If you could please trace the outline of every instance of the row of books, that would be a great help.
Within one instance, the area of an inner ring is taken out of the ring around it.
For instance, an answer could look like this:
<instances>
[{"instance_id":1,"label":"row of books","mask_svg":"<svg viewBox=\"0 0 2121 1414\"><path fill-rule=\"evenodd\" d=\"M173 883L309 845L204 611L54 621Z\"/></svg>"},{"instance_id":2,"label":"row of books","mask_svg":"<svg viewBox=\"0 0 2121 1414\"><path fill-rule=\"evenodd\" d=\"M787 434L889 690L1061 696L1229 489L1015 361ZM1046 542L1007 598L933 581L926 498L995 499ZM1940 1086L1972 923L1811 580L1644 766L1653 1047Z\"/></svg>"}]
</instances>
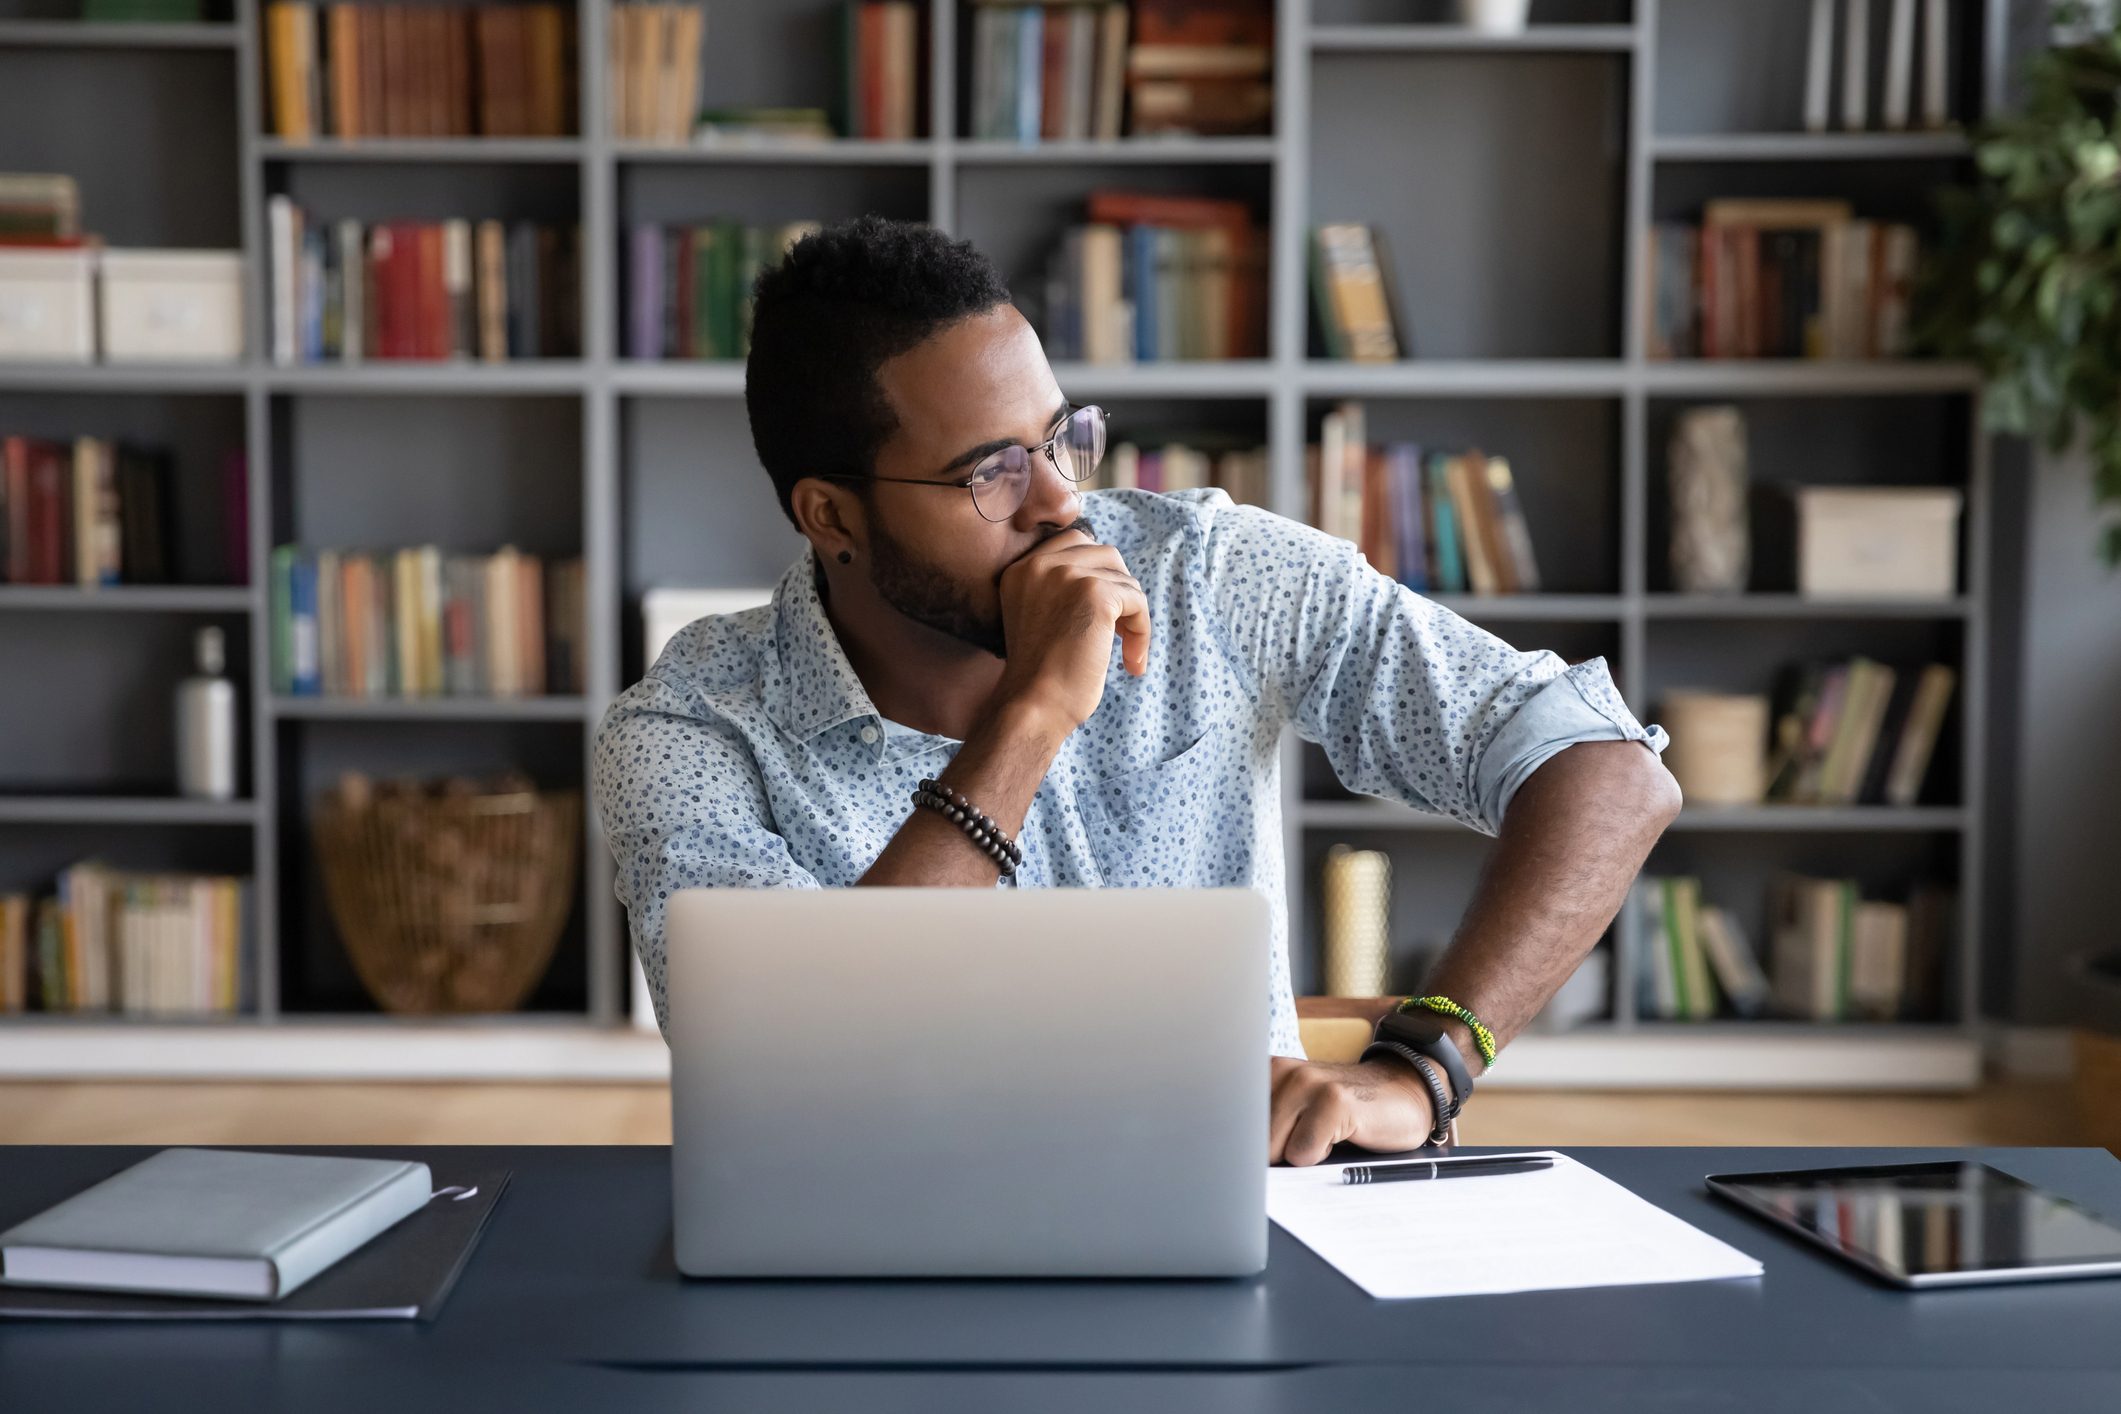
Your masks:
<instances>
[{"instance_id":1,"label":"row of books","mask_svg":"<svg viewBox=\"0 0 2121 1414\"><path fill-rule=\"evenodd\" d=\"M919 8L910 0L844 0L841 10L840 132L851 139L912 140L923 128L920 111L921 27Z\"/></svg>"},{"instance_id":2,"label":"row of books","mask_svg":"<svg viewBox=\"0 0 2121 1414\"><path fill-rule=\"evenodd\" d=\"M268 201L273 361L278 364L399 359L475 359L483 361L575 356L580 348L580 240L577 226L500 220L423 222L318 221L282 194Z\"/></svg>"},{"instance_id":3,"label":"row of books","mask_svg":"<svg viewBox=\"0 0 2121 1414\"><path fill-rule=\"evenodd\" d=\"M579 558L551 562L507 546L492 555L454 554L431 545L376 552L278 547L271 558L272 672L276 694L362 698L513 697L582 693L585 681L583 567Z\"/></svg>"},{"instance_id":4,"label":"row of books","mask_svg":"<svg viewBox=\"0 0 2121 1414\"><path fill-rule=\"evenodd\" d=\"M1256 358L1265 356L1266 328L1265 240L1243 201L1102 189L1088 197L1085 223L1066 228L1049 258L1044 285L1043 335L1049 358L1100 363Z\"/></svg>"},{"instance_id":5,"label":"row of books","mask_svg":"<svg viewBox=\"0 0 2121 1414\"><path fill-rule=\"evenodd\" d=\"M1124 3L1055 5L981 6L973 11L971 135L978 139L1035 142L1039 140L1115 140L1122 135L1128 42L1128 9Z\"/></svg>"},{"instance_id":6,"label":"row of books","mask_svg":"<svg viewBox=\"0 0 2121 1414\"><path fill-rule=\"evenodd\" d=\"M697 104L706 15L701 5L624 0L611 6L607 30L607 74L610 130L621 139L682 143L690 138Z\"/></svg>"},{"instance_id":7,"label":"row of books","mask_svg":"<svg viewBox=\"0 0 2121 1414\"><path fill-rule=\"evenodd\" d=\"M1882 804L1905 807L1918 802L1956 686L1956 672L1949 665L1933 663L1914 671L1898 670L1861 656L1840 662L1808 662L1786 672L1775 714L1768 769L1766 799L1777 802L1833 805Z\"/></svg>"},{"instance_id":8,"label":"row of books","mask_svg":"<svg viewBox=\"0 0 2121 1414\"><path fill-rule=\"evenodd\" d=\"M0 895L0 1012L115 1012L134 1015L228 1014L250 1007L251 881L231 876L119 871L89 860L60 873L55 894L38 898L20 893Z\"/></svg>"},{"instance_id":9,"label":"row of books","mask_svg":"<svg viewBox=\"0 0 2121 1414\"><path fill-rule=\"evenodd\" d=\"M1369 363L1394 361L1413 353L1390 268L1389 251L1382 229L1354 223L1333 223L1314 227L1307 245L1308 277L1312 295L1311 308L1318 335L1315 352L1329 359Z\"/></svg>"},{"instance_id":10,"label":"row of books","mask_svg":"<svg viewBox=\"0 0 2121 1414\"><path fill-rule=\"evenodd\" d=\"M773 227L747 226L732 220L684 227L642 222L632 228L628 245L626 356L633 359L742 359L749 351L753 284L762 268L778 261L795 242L819 228L817 222L799 222Z\"/></svg>"},{"instance_id":11,"label":"row of books","mask_svg":"<svg viewBox=\"0 0 2121 1414\"><path fill-rule=\"evenodd\" d=\"M1917 126L1939 130L1949 122L1947 90L1951 51L1949 0L1922 0L1918 47L1917 0L1879 0L1892 5L1883 55L1873 56L1872 0L1812 0L1804 104L1805 127L1814 132L1827 131L1832 118L1835 58L1840 57L1838 127L1853 132L1873 127L1873 78L1883 76L1883 91L1877 101L1877 125L1891 131ZM1919 82L1919 114L1913 111Z\"/></svg>"},{"instance_id":12,"label":"row of books","mask_svg":"<svg viewBox=\"0 0 2121 1414\"><path fill-rule=\"evenodd\" d=\"M1212 486L1223 488L1238 503L1265 506L1269 505L1268 456L1265 447L1207 447L1174 441L1145 447L1132 442L1117 443L1109 449L1096 477L1099 489L1135 489L1168 492Z\"/></svg>"},{"instance_id":13,"label":"row of books","mask_svg":"<svg viewBox=\"0 0 2121 1414\"><path fill-rule=\"evenodd\" d=\"M1819 1021L1938 1020L1942 1014L1941 975L1950 926L1950 895L1936 886L1918 886L1905 903L1863 899L1856 881L1781 874L1772 885L1771 950L1765 968L1734 910L1704 902L1700 880L1692 876L1642 876L1635 885L1642 969L1639 1002L1642 1016L1667 1020L1710 1020L1724 1014Z\"/></svg>"},{"instance_id":14,"label":"row of books","mask_svg":"<svg viewBox=\"0 0 2121 1414\"><path fill-rule=\"evenodd\" d=\"M1509 459L1476 451L1445 451L1403 441L1374 446L1364 441L1364 412L1359 403L1342 403L1322 417L1320 442L1307 450L1312 523L1328 533L1355 542L1373 568L1420 592L1495 594L1536 593L1543 583Z\"/></svg>"},{"instance_id":15,"label":"row of books","mask_svg":"<svg viewBox=\"0 0 2121 1414\"><path fill-rule=\"evenodd\" d=\"M575 21L573 8L549 3L448 6L272 0L265 8L264 30L272 128L283 139L404 137L559 136L575 132Z\"/></svg>"},{"instance_id":16,"label":"row of books","mask_svg":"<svg viewBox=\"0 0 2121 1414\"><path fill-rule=\"evenodd\" d=\"M83 435L68 443L14 435L0 436L0 581L21 585L74 585L85 588L125 584L163 584L177 581L171 454L165 450ZM225 480L226 545L221 563L210 568L224 582L243 581L247 519L241 454L232 454Z\"/></svg>"},{"instance_id":17,"label":"row of books","mask_svg":"<svg viewBox=\"0 0 2121 1414\"><path fill-rule=\"evenodd\" d=\"M1272 121L1273 0L1133 0L1130 39L1128 6L1102 3L1029 4L980 0L974 7L970 51L972 137L1027 142L1166 135L1233 136L1267 133Z\"/></svg>"},{"instance_id":18,"label":"row of books","mask_svg":"<svg viewBox=\"0 0 2121 1414\"><path fill-rule=\"evenodd\" d=\"M1852 359L1903 355L1908 350L1909 290L1920 255L1917 232L1909 225L1856 219L1848 203L1839 201L1733 199L1707 202L1700 225L1661 221L1649 232L1649 354L1658 359L1784 357Z\"/></svg>"}]
</instances>

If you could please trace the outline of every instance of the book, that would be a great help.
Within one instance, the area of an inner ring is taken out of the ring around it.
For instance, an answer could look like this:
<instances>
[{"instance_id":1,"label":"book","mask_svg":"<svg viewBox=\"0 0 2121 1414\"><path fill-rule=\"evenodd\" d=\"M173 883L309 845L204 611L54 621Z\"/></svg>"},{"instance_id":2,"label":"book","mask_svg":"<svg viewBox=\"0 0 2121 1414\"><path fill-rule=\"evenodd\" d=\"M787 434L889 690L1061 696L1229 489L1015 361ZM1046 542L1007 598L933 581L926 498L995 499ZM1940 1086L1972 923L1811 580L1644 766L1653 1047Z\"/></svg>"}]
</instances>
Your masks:
<instances>
[{"instance_id":1,"label":"book","mask_svg":"<svg viewBox=\"0 0 2121 1414\"><path fill-rule=\"evenodd\" d=\"M1870 29L1869 0L1841 0L1845 7L1842 54L1843 74L1841 105L1841 127L1849 131L1861 131L1869 126L1868 108L1870 71L1869 52Z\"/></svg>"},{"instance_id":2,"label":"book","mask_svg":"<svg viewBox=\"0 0 2121 1414\"><path fill-rule=\"evenodd\" d=\"M429 1168L414 1162L175 1148L164 1150L0 1234L0 1265L6 1284L267 1300L290 1294L338 1260L428 1203L432 1192Z\"/></svg>"},{"instance_id":3,"label":"book","mask_svg":"<svg viewBox=\"0 0 2121 1414\"><path fill-rule=\"evenodd\" d=\"M1325 332L1326 357L1359 362L1390 362L1402 357L1398 328L1372 229L1359 224L1341 223L1318 226L1313 234L1314 263L1317 316Z\"/></svg>"},{"instance_id":4,"label":"book","mask_svg":"<svg viewBox=\"0 0 2121 1414\"><path fill-rule=\"evenodd\" d=\"M1807 72L1804 103L1804 126L1810 132L1826 132L1829 126L1832 62L1834 39L1835 0L1812 0L1807 56Z\"/></svg>"},{"instance_id":5,"label":"book","mask_svg":"<svg viewBox=\"0 0 2121 1414\"><path fill-rule=\"evenodd\" d=\"M1883 128L1896 131L1908 129L1910 117L1910 98L1915 60L1914 43L1916 0L1890 0L1891 7L1885 63L1885 79L1881 121Z\"/></svg>"},{"instance_id":6,"label":"book","mask_svg":"<svg viewBox=\"0 0 2121 1414\"><path fill-rule=\"evenodd\" d=\"M1728 908L1710 906L1700 908L1698 934L1722 991L1740 1017L1751 1018L1761 1015L1767 1007L1771 992L1770 984L1734 913Z\"/></svg>"},{"instance_id":7,"label":"book","mask_svg":"<svg viewBox=\"0 0 2121 1414\"><path fill-rule=\"evenodd\" d=\"M1941 730L1941 726L1956 683L1956 671L1947 665L1931 664L1923 667L1899 737L1894 744L1882 794L1886 803L1901 807L1912 806L1918 802Z\"/></svg>"},{"instance_id":8,"label":"book","mask_svg":"<svg viewBox=\"0 0 2121 1414\"><path fill-rule=\"evenodd\" d=\"M1905 982L1908 918L1905 905L1865 899L1854 904L1849 925L1848 1014L1854 1019L1889 1021L1899 1018L1902 1007Z\"/></svg>"}]
</instances>

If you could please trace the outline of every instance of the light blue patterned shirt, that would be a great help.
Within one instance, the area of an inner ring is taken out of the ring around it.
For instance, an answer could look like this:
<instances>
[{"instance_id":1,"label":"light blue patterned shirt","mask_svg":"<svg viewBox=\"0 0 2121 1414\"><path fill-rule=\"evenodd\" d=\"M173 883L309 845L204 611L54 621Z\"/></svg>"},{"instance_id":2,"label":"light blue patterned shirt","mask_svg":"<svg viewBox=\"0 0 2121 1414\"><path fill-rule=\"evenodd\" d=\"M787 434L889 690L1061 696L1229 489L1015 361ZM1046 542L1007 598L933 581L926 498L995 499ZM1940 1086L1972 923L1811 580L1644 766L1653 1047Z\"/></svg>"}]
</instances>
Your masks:
<instances>
[{"instance_id":1,"label":"light blue patterned shirt","mask_svg":"<svg viewBox=\"0 0 2121 1414\"><path fill-rule=\"evenodd\" d=\"M1521 652L1372 569L1351 543L1206 489L1165 494L1129 490L1088 492L1081 509L1099 541L1115 546L1147 595L1153 627L1147 674L1126 672L1116 638L1101 705L1064 743L1031 804L1021 832L1020 886L1254 886L1272 903L1269 1027L1272 1053L1301 1057L1288 962L1279 742L1286 724L1321 746L1345 785L1495 833L1517 788L1547 759L1577 741L1638 740L1661 752L1666 737L1629 714L1600 659L1569 666L1550 652ZM665 1026L663 909L672 891L689 887L853 886L907 819L918 779L940 773L962 742L889 724L877 713L825 616L808 550L780 579L770 606L692 622L606 713L594 739L593 785L637 951Z\"/></svg>"}]
</instances>

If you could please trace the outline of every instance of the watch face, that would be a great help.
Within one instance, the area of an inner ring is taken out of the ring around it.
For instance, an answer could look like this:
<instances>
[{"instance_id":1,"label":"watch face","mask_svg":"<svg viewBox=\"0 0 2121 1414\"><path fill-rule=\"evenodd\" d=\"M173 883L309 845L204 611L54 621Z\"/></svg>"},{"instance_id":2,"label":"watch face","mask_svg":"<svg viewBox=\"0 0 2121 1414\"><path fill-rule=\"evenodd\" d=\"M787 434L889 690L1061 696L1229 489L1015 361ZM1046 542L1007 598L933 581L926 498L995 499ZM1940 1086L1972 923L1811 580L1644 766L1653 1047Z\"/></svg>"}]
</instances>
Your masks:
<instances>
[{"instance_id":1,"label":"watch face","mask_svg":"<svg viewBox=\"0 0 2121 1414\"><path fill-rule=\"evenodd\" d=\"M1426 1043L1444 1035L1445 1018L1421 1008L1413 1011L1393 1011L1387 1013L1379 1022L1377 1034L1380 1038L1396 1040L1412 1045Z\"/></svg>"}]
</instances>

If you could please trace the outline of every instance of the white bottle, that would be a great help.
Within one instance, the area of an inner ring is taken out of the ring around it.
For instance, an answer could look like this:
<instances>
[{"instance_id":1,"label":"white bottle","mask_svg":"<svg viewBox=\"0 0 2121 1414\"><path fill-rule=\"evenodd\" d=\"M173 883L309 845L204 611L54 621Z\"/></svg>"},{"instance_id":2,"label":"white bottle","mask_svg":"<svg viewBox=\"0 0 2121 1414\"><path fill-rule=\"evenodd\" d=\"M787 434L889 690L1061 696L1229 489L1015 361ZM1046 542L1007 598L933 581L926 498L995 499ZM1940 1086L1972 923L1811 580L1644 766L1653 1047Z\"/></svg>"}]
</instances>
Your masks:
<instances>
[{"instance_id":1,"label":"white bottle","mask_svg":"<svg viewBox=\"0 0 2121 1414\"><path fill-rule=\"evenodd\" d=\"M236 689L225 675L225 647L222 629L210 626L199 629L195 641L196 676L183 680L176 692L176 738L179 794L187 798L226 801L236 796L238 769Z\"/></svg>"}]
</instances>

